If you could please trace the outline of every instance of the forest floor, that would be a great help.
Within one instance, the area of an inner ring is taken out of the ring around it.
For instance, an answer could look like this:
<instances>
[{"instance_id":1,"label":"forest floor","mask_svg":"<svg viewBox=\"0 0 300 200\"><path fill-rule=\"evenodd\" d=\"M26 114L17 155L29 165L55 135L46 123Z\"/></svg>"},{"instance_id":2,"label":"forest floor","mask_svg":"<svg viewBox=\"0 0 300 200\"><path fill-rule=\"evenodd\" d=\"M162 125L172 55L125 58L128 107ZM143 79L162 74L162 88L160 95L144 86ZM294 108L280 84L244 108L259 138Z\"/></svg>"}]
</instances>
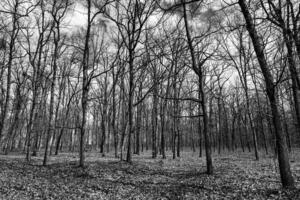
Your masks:
<instances>
[{"instance_id":1,"label":"forest floor","mask_svg":"<svg viewBox=\"0 0 300 200\"><path fill-rule=\"evenodd\" d=\"M291 155L291 165L297 188L296 190L285 190L281 189L277 163L272 156L262 155L260 161L255 161L253 155L249 153L230 153L219 155L214 155L214 175L209 176L205 174L205 158L199 158L197 153L189 152L183 152L180 158L173 160L170 155L166 160L156 159L151 159L151 151L134 157L131 165L116 159L110 154L103 158L99 153L86 153L86 168L77 168L77 153L62 153L57 156L51 156L48 166L42 168L42 157L35 157L30 165L24 161L24 155L13 154L9 155L0 155L0 199L8 200L13 199L100 199L197 199L235 199L239 200L246 199L300 199L300 150L295 150Z\"/></svg>"}]
</instances>

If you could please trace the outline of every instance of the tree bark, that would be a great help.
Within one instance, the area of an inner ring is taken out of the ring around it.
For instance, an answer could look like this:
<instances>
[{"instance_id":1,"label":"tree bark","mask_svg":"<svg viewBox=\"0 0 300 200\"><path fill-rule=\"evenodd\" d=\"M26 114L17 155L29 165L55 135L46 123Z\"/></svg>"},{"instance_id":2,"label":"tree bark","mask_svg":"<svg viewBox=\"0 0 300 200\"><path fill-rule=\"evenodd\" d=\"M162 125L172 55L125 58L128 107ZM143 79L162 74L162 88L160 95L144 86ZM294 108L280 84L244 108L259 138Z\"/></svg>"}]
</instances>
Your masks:
<instances>
[{"instance_id":1,"label":"tree bark","mask_svg":"<svg viewBox=\"0 0 300 200\"><path fill-rule=\"evenodd\" d=\"M18 26L18 18L19 0L17 0L15 1L14 10L12 16L13 20L12 24L12 28L10 40L9 45L9 51L7 67L7 75L6 90L5 101L3 109L1 114L0 127L0 140L1 140L5 122L7 117L7 115L9 108L10 96L11 86L11 82L12 68L14 56L15 46L15 41L17 38L17 37L19 30L17 26Z\"/></svg>"},{"instance_id":2,"label":"tree bark","mask_svg":"<svg viewBox=\"0 0 300 200\"><path fill-rule=\"evenodd\" d=\"M266 85L267 94L270 102L271 110L273 118L273 123L275 130L276 141L278 152L278 158L281 180L283 187L288 188L294 188L295 186L293 177L291 172L288 154L287 147L282 128L278 106L278 100L276 94L275 86L273 82L273 78L269 68L268 67L267 61L265 57L263 45L256 30L253 20L245 0L239 0L238 2L240 6L242 12L245 19L247 29L251 38L258 61L263 74Z\"/></svg>"},{"instance_id":3,"label":"tree bark","mask_svg":"<svg viewBox=\"0 0 300 200\"><path fill-rule=\"evenodd\" d=\"M211 152L211 146L210 137L208 131L208 119L206 105L206 98L204 90L204 88L203 69L202 68L204 63L203 63L197 67L194 51L194 46L193 48L192 40L190 35L186 9L185 0L182 0L183 5L184 17L185 28L189 49L191 55L192 61L192 67L195 72L198 76L199 80L199 86L201 98L201 102L200 104L202 109L203 119L203 130L205 142L206 158L207 170L207 174L213 174L213 168Z\"/></svg>"}]
</instances>

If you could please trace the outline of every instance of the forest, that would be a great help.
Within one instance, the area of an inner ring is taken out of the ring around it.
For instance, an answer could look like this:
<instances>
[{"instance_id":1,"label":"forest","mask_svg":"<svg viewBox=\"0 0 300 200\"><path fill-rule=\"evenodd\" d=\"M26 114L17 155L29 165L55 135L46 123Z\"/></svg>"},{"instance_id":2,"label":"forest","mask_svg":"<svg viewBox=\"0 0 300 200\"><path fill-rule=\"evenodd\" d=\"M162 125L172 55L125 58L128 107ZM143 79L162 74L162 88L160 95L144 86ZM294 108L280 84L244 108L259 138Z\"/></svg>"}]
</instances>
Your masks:
<instances>
[{"instance_id":1,"label":"forest","mask_svg":"<svg viewBox=\"0 0 300 200\"><path fill-rule=\"evenodd\" d=\"M0 199L253 199L300 199L300 2L296 0L79 0L1 0L0 7Z\"/></svg>"}]
</instances>

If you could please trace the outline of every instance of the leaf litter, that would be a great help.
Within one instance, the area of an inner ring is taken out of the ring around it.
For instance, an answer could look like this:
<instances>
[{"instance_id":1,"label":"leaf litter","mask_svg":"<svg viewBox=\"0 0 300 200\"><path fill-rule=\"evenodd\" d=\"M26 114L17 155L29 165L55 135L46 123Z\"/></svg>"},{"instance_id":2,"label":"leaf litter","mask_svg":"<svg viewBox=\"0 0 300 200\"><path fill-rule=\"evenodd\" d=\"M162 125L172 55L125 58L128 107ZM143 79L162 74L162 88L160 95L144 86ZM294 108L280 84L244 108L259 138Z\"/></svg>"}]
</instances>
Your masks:
<instances>
[{"instance_id":1,"label":"leaf litter","mask_svg":"<svg viewBox=\"0 0 300 200\"><path fill-rule=\"evenodd\" d=\"M218 199L234 199L238 200L247 199L300 199L300 160L296 151L291 165L294 177L296 181L297 189L293 190L285 190L281 188L279 173L273 157L263 156L260 161L255 161L249 153L232 153L228 155L214 155L214 175L209 176L205 174L205 158L199 158L191 152L183 152L181 158L171 159L171 155L165 160L159 159L151 159L151 152L145 153L140 156L134 156L132 164L120 161L109 154L104 158L98 153L87 153L86 167L82 168L77 167L76 153L63 153L58 156L52 156L48 166L42 167L42 157L35 157L30 164L26 163L23 155L0 155L0 199L20 199L24 200L29 199L114 199Z\"/></svg>"}]
</instances>

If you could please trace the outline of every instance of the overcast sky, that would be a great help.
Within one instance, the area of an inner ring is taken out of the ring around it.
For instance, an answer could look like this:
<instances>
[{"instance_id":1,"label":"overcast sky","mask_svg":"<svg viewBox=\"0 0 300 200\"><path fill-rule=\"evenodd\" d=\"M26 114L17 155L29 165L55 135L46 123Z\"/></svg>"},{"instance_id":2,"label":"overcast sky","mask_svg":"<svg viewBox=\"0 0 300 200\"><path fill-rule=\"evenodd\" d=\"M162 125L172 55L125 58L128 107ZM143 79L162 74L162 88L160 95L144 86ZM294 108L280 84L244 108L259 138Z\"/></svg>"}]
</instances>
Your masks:
<instances>
[{"instance_id":1,"label":"overcast sky","mask_svg":"<svg viewBox=\"0 0 300 200\"><path fill-rule=\"evenodd\" d=\"M72 9L66 16L65 22L70 25L70 27L74 28L79 27L83 27L87 20L86 18L87 16L86 10L81 4L77 3L75 3L74 7Z\"/></svg>"}]
</instances>

